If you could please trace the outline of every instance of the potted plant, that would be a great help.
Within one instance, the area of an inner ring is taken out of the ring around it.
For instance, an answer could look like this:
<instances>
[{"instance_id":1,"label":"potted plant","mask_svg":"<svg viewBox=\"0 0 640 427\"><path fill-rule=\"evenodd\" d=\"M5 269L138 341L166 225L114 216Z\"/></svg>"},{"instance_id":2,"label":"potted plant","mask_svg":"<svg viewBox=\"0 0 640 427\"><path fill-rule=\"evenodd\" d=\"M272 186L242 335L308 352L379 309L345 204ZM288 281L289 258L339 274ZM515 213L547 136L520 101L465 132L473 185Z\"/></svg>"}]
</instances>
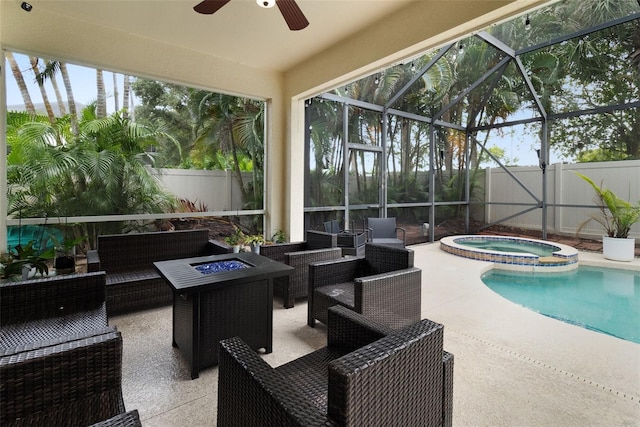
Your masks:
<instances>
[{"instance_id":1,"label":"potted plant","mask_svg":"<svg viewBox=\"0 0 640 427\"><path fill-rule=\"evenodd\" d=\"M263 235L250 235L245 239L245 243L250 245L251 249L251 251L257 254L259 254L260 250L260 246L265 243L265 240Z\"/></svg>"},{"instance_id":2,"label":"potted plant","mask_svg":"<svg viewBox=\"0 0 640 427\"><path fill-rule=\"evenodd\" d=\"M67 274L75 272L76 256L76 248L86 237L82 236L72 240L65 239L61 243L54 237L55 244L54 267L57 274Z\"/></svg>"},{"instance_id":3,"label":"potted plant","mask_svg":"<svg viewBox=\"0 0 640 427\"><path fill-rule=\"evenodd\" d=\"M229 245L233 247L233 253L239 253L240 249L240 245L242 244L245 239L244 233L236 226L232 235L225 237L225 242Z\"/></svg>"},{"instance_id":4,"label":"potted plant","mask_svg":"<svg viewBox=\"0 0 640 427\"><path fill-rule=\"evenodd\" d=\"M278 244L287 242L286 241L286 235L284 231L280 229L276 230L271 239L272 242Z\"/></svg>"},{"instance_id":5,"label":"potted plant","mask_svg":"<svg viewBox=\"0 0 640 427\"><path fill-rule=\"evenodd\" d=\"M608 189L602 183L599 187L591 178L576 172L576 174L590 185L596 193L595 201L599 209L599 212L590 216L587 220L580 224L577 231L579 233L586 224L593 220L597 222L603 226L605 233L603 237L603 254L605 258L618 261L630 261L634 259L635 243L635 239L629 237L631 227L640 220L640 203L634 205L629 202L618 197L612 190Z\"/></svg>"},{"instance_id":6,"label":"potted plant","mask_svg":"<svg viewBox=\"0 0 640 427\"><path fill-rule=\"evenodd\" d=\"M47 263L48 257L44 254L39 254L34 247L34 241L29 241L25 246L19 245L9 252L0 256L0 279L7 279L12 280L27 279L32 269L35 269L35 273L45 277L49 272Z\"/></svg>"}]
</instances>

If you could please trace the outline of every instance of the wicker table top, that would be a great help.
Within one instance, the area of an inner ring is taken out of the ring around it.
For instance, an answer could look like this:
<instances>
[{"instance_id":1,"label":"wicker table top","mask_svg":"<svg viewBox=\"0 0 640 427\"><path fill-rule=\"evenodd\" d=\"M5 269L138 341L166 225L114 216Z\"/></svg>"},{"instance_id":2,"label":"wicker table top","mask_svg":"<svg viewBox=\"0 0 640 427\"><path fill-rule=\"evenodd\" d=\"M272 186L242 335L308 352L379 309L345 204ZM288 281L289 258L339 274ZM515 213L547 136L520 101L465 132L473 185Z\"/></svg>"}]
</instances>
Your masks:
<instances>
[{"instance_id":1,"label":"wicker table top","mask_svg":"<svg viewBox=\"0 0 640 427\"><path fill-rule=\"evenodd\" d=\"M290 274L295 269L285 264L278 262L251 252L237 253L188 258L154 262L155 267L163 278L167 281L174 291L191 292L196 292L205 287L210 288L214 286L228 286L243 282L250 278L259 278L269 279ZM248 265L248 267L234 270L203 274L194 267L198 265L219 261L238 261Z\"/></svg>"}]
</instances>

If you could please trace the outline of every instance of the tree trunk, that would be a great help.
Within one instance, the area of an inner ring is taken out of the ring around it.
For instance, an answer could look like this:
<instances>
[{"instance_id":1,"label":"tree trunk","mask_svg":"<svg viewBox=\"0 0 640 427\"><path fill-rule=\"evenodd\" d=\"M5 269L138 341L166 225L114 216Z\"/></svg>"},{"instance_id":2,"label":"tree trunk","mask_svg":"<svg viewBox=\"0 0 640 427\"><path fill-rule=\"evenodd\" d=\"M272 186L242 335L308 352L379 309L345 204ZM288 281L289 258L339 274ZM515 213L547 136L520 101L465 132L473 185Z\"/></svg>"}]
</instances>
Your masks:
<instances>
[{"instance_id":1,"label":"tree trunk","mask_svg":"<svg viewBox=\"0 0 640 427\"><path fill-rule=\"evenodd\" d=\"M67 114L64 100L63 99L58 85L57 80L55 75L51 75L49 79L54 90L54 93L56 97L56 101L58 105L59 111L60 116L64 116ZM51 63L51 61L47 61L47 65Z\"/></svg>"},{"instance_id":2,"label":"tree trunk","mask_svg":"<svg viewBox=\"0 0 640 427\"><path fill-rule=\"evenodd\" d=\"M27 113L34 115L36 114L35 108L33 104L21 71L12 53L7 51L6 56L10 65L13 74L17 84L20 90Z\"/></svg>"},{"instance_id":3,"label":"tree trunk","mask_svg":"<svg viewBox=\"0 0 640 427\"><path fill-rule=\"evenodd\" d=\"M48 117L51 124L55 124L56 118L51 105L49 101L47 93L42 80L40 77L40 71L38 65L39 58L35 57L30 57L30 61L33 72L40 90L46 112Z\"/></svg>"},{"instance_id":4,"label":"tree trunk","mask_svg":"<svg viewBox=\"0 0 640 427\"><path fill-rule=\"evenodd\" d=\"M106 95L104 83L103 72L101 69L96 69L97 98L96 105L96 118L104 118L107 116L106 109Z\"/></svg>"},{"instance_id":5,"label":"tree trunk","mask_svg":"<svg viewBox=\"0 0 640 427\"><path fill-rule=\"evenodd\" d=\"M117 79L116 73L112 73L114 89L114 102L115 110L116 112L120 110L119 105L119 97Z\"/></svg>"},{"instance_id":6,"label":"tree trunk","mask_svg":"<svg viewBox=\"0 0 640 427\"><path fill-rule=\"evenodd\" d=\"M59 64L67 97L70 116L71 125L72 133L75 137L79 134L77 114L77 109L70 80L67 68L65 62L60 62Z\"/></svg>"},{"instance_id":7,"label":"tree trunk","mask_svg":"<svg viewBox=\"0 0 640 427\"><path fill-rule=\"evenodd\" d=\"M129 102L130 94L130 79L128 75L124 75L123 78L123 117L126 118L128 117Z\"/></svg>"}]
</instances>

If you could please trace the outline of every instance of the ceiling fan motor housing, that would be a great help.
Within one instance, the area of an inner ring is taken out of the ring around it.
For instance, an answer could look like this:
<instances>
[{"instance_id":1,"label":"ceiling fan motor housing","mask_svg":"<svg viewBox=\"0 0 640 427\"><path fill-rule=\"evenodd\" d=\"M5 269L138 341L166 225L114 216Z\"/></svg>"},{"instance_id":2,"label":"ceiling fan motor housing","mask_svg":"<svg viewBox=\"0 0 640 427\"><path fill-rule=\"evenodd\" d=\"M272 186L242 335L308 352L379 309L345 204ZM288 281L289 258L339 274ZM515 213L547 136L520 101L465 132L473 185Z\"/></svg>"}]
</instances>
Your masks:
<instances>
[{"instance_id":1,"label":"ceiling fan motor housing","mask_svg":"<svg viewBox=\"0 0 640 427\"><path fill-rule=\"evenodd\" d=\"M276 2L275 0L256 0L257 4L262 7L265 8L270 8L274 6L275 6Z\"/></svg>"}]
</instances>

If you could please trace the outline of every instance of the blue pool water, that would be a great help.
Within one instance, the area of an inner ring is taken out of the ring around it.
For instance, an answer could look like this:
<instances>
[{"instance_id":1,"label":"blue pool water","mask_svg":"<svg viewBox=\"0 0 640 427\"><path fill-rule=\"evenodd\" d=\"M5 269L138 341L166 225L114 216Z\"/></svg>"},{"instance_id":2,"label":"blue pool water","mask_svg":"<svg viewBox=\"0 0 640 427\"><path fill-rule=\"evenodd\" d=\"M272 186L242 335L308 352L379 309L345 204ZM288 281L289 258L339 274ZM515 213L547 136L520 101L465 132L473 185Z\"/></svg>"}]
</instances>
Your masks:
<instances>
[{"instance_id":1,"label":"blue pool water","mask_svg":"<svg viewBox=\"0 0 640 427\"><path fill-rule=\"evenodd\" d=\"M580 266L577 270L565 273L541 274L493 270L482 276L482 281L492 290L513 302L544 315L572 324L621 338L636 343L640 343L640 272L616 269L600 268Z\"/></svg>"},{"instance_id":2,"label":"blue pool water","mask_svg":"<svg viewBox=\"0 0 640 427\"><path fill-rule=\"evenodd\" d=\"M553 255L553 253L560 250L558 246L537 244L534 242L530 242L519 240L510 241L507 239L474 238L472 239L461 239L455 240L456 243L470 247L501 252L518 253L528 253L544 257Z\"/></svg>"}]
</instances>

